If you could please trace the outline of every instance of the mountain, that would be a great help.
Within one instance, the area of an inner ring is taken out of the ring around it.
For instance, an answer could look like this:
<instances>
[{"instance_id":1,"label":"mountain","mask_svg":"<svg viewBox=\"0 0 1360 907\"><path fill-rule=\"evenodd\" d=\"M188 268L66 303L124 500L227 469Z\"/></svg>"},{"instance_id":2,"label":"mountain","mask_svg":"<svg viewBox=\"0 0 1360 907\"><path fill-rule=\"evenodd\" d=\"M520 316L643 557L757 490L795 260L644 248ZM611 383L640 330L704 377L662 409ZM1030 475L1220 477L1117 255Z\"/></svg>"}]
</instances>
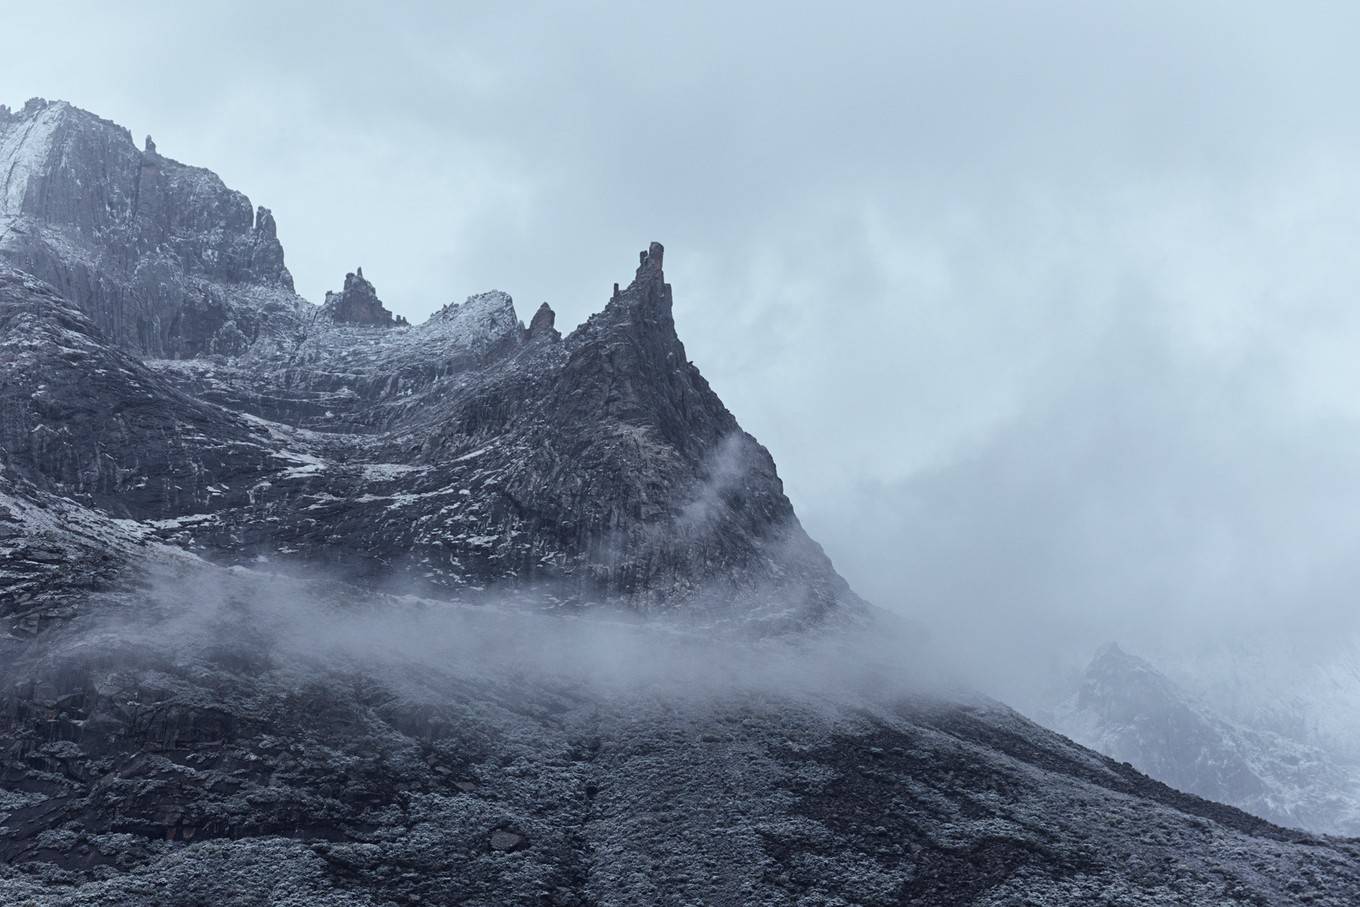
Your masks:
<instances>
[{"instance_id":1,"label":"mountain","mask_svg":"<svg viewBox=\"0 0 1360 907\"><path fill-rule=\"evenodd\" d=\"M1241 808L1274 822L1331 834L1360 835L1360 765L1343 763L1327 751L1268 730L1236 724L1147 664L1110 643L1097 652L1071 696L1054 712L1052 725L1075 740L1113 758L1121 760L1174 787Z\"/></svg>"},{"instance_id":2,"label":"mountain","mask_svg":"<svg viewBox=\"0 0 1360 907\"><path fill-rule=\"evenodd\" d=\"M19 111L0 110L0 257L47 282L81 308L110 341L139 355L180 357L237 352L244 346L296 327L309 307L295 294L270 211L252 208L246 196L228 189L214 173L162 157L149 137L140 151L126 129L64 103L32 99Z\"/></svg>"},{"instance_id":3,"label":"mountain","mask_svg":"<svg viewBox=\"0 0 1360 907\"><path fill-rule=\"evenodd\" d=\"M1324 750L1345 763L1360 764L1360 639L1341 628L1330 634L1325 644L1319 645L1317 638L1278 630L1268 633L1255 632L1225 640L1212 648L1166 649L1157 652L1157 661L1167 675L1234 723L1269 731L1307 746Z\"/></svg>"},{"instance_id":4,"label":"mountain","mask_svg":"<svg viewBox=\"0 0 1360 907\"><path fill-rule=\"evenodd\" d=\"M736 592L771 620L862 607L798 524L767 451L744 433L692 364L675 332L659 243L643 253L634 280L596 315L563 339L544 308L525 329L506 293L481 293L411 328L390 317L360 269L318 309L295 297L269 212L250 218L250 202L209 173L134 147L126 131L63 103L32 102L6 118L0 165L7 174L0 258L15 269L0 277L8 344L21 347L5 361L3 437L7 468L42 489L133 520L155 522L166 539L239 563L263 556L321 562L356 579L403 574L422 585L466 587L511 580L550 588L563 602L626 595L640 608L698 607Z\"/></svg>"},{"instance_id":5,"label":"mountain","mask_svg":"<svg viewBox=\"0 0 1360 907\"><path fill-rule=\"evenodd\" d=\"M413 326L393 316L358 268L318 307L294 294L273 217L205 172L136 146L127 130L59 101L0 112L0 903L41 904L672 904L1351 903L1360 887L1360 842L1309 836L1173 789L951 686L916 630L860 601L798 522L768 451L743 431L688 358L676 332L662 246L653 242L598 312L564 337L546 305L524 323L505 292L479 292Z\"/></svg>"}]
</instances>

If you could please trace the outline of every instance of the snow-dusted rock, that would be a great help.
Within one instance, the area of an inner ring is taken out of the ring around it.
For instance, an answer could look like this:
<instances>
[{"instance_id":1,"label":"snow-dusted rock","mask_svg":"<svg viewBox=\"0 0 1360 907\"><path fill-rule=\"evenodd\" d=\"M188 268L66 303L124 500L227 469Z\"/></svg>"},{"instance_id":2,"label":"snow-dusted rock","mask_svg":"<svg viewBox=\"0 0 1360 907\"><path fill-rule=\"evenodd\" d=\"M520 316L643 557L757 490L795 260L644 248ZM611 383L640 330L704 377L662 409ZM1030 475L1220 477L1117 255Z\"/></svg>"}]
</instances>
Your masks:
<instances>
[{"instance_id":1,"label":"snow-dusted rock","mask_svg":"<svg viewBox=\"0 0 1360 907\"><path fill-rule=\"evenodd\" d=\"M1071 695L1053 711L1053 726L1080 743L1125 762L1174 787L1235 806L1278 823L1330 834L1360 835L1360 765L1346 763L1325 750L1265 729L1234 723L1138 657L1126 653L1115 644L1107 644L1096 654Z\"/></svg>"},{"instance_id":2,"label":"snow-dusted rock","mask_svg":"<svg viewBox=\"0 0 1360 907\"><path fill-rule=\"evenodd\" d=\"M351 578L396 577L455 590L508 582L551 587L562 602L621 597L640 610L701 609L779 624L864 609L798 523L767 452L744 432L688 359L676 333L660 243L643 252L633 281L583 326L562 339L545 304L526 329L504 291L479 292L414 326L392 316L360 270L316 308L293 296L272 216L201 169L175 163L150 143L138 151L126 130L64 103L35 101L2 123L11 174L10 230L0 242L0 259L19 266L0 288L14 316L0 334L0 343L28 352L9 363L15 381L0 391L10 409L0 433L13 448L8 457L36 487L131 519L176 522L165 537L235 563L265 554L342 567ZM376 479L369 463L399 464L410 470Z\"/></svg>"},{"instance_id":3,"label":"snow-dusted rock","mask_svg":"<svg viewBox=\"0 0 1360 907\"><path fill-rule=\"evenodd\" d=\"M678 337L659 243L642 252L632 281L565 338L544 304L524 328L506 293L480 293L414 327L389 320L374 288L356 272L324 308L293 295L273 217L210 174L133 145L126 130L65 104L34 101L0 121L0 376L0 902L22 904L751 904L1278 903L1351 904L1360 884L1356 843L1312 838L1164 786L990 704L905 695L897 680L923 654L910 635L869 659L891 628L855 596L798 522L769 453L744 431L701 376Z\"/></svg>"},{"instance_id":4,"label":"snow-dusted rock","mask_svg":"<svg viewBox=\"0 0 1360 907\"><path fill-rule=\"evenodd\" d=\"M461 347L468 349L490 349L522 334L524 329L517 316L510 295L497 289L469 296L463 303L450 303L435 313L424 327L431 333L443 336Z\"/></svg>"},{"instance_id":5,"label":"snow-dusted rock","mask_svg":"<svg viewBox=\"0 0 1360 907\"><path fill-rule=\"evenodd\" d=\"M0 120L0 259L47 281L84 312L111 341L141 355L177 357L236 352L239 347L295 331L311 307L295 295L272 215L265 208L255 209L243 194L228 189L214 173L166 158L151 143L139 151L127 130L64 102L33 99L20 110Z\"/></svg>"}]
</instances>

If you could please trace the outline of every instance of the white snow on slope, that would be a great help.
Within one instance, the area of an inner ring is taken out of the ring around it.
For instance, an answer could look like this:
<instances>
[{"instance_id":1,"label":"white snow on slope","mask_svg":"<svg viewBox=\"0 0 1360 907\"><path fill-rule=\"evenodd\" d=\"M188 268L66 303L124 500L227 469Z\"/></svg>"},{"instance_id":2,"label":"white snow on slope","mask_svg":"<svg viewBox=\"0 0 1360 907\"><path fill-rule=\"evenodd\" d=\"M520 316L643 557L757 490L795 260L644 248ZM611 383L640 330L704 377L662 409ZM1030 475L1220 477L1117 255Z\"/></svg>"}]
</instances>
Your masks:
<instances>
[{"instance_id":1,"label":"white snow on slope","mask_svg":"<svg viewBox=\"0 0 1360 907\"><path fill-rule=\"evenodd\" d=\"M1278 823L1324 833L1360 835L1360 766L1338 751L1285 736L1258 724L1241 723L1224 716L1193 692L1178 685L1148 663L1111 645L1102 648L1085 672L1076 691L1047 718L1050 725L1083 744L1131 765L1177 788L1238 807Z\"/></svg>"},{"instance_id":2,"label":"white snow on slope","mask_svg":"<svg viewBox=\"0 0 1360 907\"><path fill-rule=\"evenodd\" d=\"M30 179L43 172L50 154L55 130L67 105L63 102L52 102L32 116L18 115L7 123L0 124L0 216L16 216L20 213Z\"/></svg>"},{"instance_id":3,"label":"white snow on slope","mask_svg":"<svg viewBox=\"0 0 1360 907\"><path fill-rule=\"evenodd\" d=\"M462 304L450 303L419 327L430 336L445 336L469 348L485 347L494 343L516 330L522 328L517 318L510 295L502 291L494 290L469 296Z\"/></svg>"},{"instance_id":4,"label":"white snow on slope","mask_svg":"<svg viewBox=\"0 0 1360 907\"><path fill-rule=\"evenodd\" d=\"M1360 639L1339 635L1324 651L1311 641L1307 645L1280 638L1227 645L1206 651L1158 654L1167 674L1235 722L1266 729L1299 742L1333 751L1350 761L1360 763Z\"/></svg>"},{"instance_id":5,"label":"white snow on slope","mask_svg":"<svg viewBox=\"0 0 1360 907\"><path fill-rule=\"evenodd\" d=\"M288 356L292 366L324 367L334 371L395 369L412 362L443 363L483 354L523 333L524 327L516 315L511 297L502 291L490 291L469 297L464 303L447 305L421 324L413 326L381 327L335 323L319 309L311 316L303 342Z\"/></svg>"}]
</instances>

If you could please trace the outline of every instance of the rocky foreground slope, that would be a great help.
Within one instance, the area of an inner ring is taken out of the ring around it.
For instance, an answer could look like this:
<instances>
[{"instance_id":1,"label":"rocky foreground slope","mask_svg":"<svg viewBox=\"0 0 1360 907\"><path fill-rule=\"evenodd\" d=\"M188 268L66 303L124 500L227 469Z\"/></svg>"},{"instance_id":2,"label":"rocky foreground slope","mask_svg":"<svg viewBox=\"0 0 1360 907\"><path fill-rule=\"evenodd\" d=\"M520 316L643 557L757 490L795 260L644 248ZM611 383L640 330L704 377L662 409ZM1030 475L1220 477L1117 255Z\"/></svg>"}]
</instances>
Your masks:
<instances>
[{"instance_id":1,"label":"rocky foreground slope","mask_svg":"<svg viewBox=\"0 0 1360 907\"><path fill-rule=\"evenodd\" d=\"M767 451L743 431L693 366L675 332L661 246L653 244L599 313L564 337L545 305L524 325L505 293L479 293L413 327L392 316L359 270L319 307L294 295L272 217L205 172L135 146L125 130L61 102L0 111L0 791L0 902L46 904L678 904L1353 903L1360 890L1360 844L1296 833L1166 787L988 703L942 695L922 644L857 599L798 523Z\"/></svg>"}]
</instances>

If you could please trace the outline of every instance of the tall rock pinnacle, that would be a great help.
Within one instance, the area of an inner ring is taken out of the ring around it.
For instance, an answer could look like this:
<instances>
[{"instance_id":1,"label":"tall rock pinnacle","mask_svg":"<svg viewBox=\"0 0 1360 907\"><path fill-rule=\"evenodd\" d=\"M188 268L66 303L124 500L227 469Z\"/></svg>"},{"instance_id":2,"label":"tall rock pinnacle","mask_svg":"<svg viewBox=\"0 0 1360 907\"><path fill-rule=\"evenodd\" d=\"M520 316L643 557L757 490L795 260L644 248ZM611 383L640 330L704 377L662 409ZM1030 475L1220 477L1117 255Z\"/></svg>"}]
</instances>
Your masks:
<instances>
[{"instance_id":1,"label":"tall rock pinnacle","mask_svg":"<svg viewBox=\"0 0 1360 907\"><path fill-rule=\"evenodd\" d=\"M535 313L528 327L527 336L531 339L542 336L549 336L555 339L560 338L560 334L555 327L555 313L547 302L543 302Z\"/></svg>"},{"instance_id":2,"label":"tall rock pinnacle","mask_svg":"<svg viewBox=\"0 0 1360 907\"><path fill-rule=\"evenodd\" d=\"M345 278L343 288L340 292L327 291L322 311L337 323L387 327L406 326L407 322L405 318L393 315L377 296L374 286L363 275L362 268L357 268L356 272L348 273Z\"/></svg>"}]
</instances>

